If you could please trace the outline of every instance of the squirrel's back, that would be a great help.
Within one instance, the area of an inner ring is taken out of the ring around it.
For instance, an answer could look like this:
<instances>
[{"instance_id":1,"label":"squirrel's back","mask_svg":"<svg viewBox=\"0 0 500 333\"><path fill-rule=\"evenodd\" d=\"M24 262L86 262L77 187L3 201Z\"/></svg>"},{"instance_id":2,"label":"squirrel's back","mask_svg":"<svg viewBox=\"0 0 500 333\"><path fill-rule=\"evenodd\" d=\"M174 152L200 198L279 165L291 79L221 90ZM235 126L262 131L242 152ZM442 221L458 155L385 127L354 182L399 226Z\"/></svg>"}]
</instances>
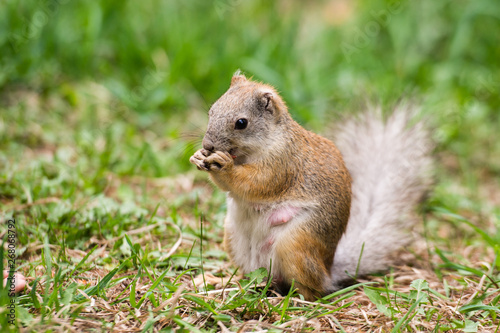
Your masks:
<instances>
[{"instance_id":1,"label":"squirrel's back","mask_svg":"<svg viewBox=\"0 0 500 333\"><path fill-rule=\"evenodd\" d=\"M336 142L337 146L342 153L347 167L352 177L352 197L350 218L346 230L337 247L332 268L332 278L336 289L356 277L387 269L390 264L390 256L409 241L409 230L416 220L414 214L417 206L425 196L432 182L430 173L432 161L430 155L432 148L428 133L421 122L412 123L416 112L412 106L399 105L384 123L380 110L373 110L345 123L337 135Z\"/></svg>"}]
</instances>

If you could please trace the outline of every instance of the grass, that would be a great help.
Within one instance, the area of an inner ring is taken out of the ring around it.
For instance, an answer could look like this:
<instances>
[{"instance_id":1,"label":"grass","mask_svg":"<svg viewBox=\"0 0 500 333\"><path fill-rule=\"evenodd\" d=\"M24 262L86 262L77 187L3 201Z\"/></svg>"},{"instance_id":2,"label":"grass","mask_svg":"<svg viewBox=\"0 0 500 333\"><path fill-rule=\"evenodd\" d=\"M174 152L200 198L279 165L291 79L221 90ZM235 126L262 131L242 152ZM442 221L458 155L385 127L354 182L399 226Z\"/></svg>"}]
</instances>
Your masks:
<instances>
[{"instance_id":1,"label":"grass","mask_svg":"<svg viewBox=\"0 0 500 333\"><path fill-rule=\"evenodd\" d=\"M401 331L500 332L500 116L500 49L496 32L500 27L500 8L494 0L390 3L383 1L317 1L308 3L223 0L211 2L191 0L181 2L51 1L45 2L5 0L0 11L0 236L7 237L7 219L16 219L16 268L26 276L29 287L17 297L15 327L7 325L7 290L0 288L0 323L3 331L204 331L352 331L397 332ZM362 108L368 102L390 107L401 98L417 101L431 121L436 149L436 188L423 207L424 222L415 231L415 243L400 254L401 262L386 275L375 276L311 304L297 294L276 295L266 283L267 272L259 270L242 278L221 247L225 197L188 163L189 156L199 147L210 104L227 89L231 74L239 68L258 79L275 85L282 93L296 119L309 129L327 134L327 125Z\"/></svg>"}]
</instances>

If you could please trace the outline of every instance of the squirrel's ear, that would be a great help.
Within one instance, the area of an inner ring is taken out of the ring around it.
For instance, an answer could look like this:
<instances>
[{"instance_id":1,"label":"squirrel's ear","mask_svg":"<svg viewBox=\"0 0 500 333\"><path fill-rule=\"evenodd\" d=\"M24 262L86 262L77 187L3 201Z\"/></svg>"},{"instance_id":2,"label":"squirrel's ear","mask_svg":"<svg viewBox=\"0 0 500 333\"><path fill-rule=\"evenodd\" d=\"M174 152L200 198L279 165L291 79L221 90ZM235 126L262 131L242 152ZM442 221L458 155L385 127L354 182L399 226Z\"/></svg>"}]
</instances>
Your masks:
<instances>
[{"instance_id":1,"label":"squirrel's ear","mask_svg":"<svg viewBox=\"0 0 500 333\"><path fill-rule=\"evenodd\" d=\"M242 74L240 70L239 70L235 72L231 80L231 87L242 83L247 82L247 81L246 77Z\"/></svg>"},{"instance_id":2,"label":"squirrel's ear","mask_svg":"<svg viewBox=\"0 0 500 333\"><path fill-rule=\"evenodd\" d=\"M272 91L265 90L260 92L259 102L260 104L265 110L271 112L269 113L274 113L275 105L274 101L275 95Z\"/></svg>"}]
</instances>

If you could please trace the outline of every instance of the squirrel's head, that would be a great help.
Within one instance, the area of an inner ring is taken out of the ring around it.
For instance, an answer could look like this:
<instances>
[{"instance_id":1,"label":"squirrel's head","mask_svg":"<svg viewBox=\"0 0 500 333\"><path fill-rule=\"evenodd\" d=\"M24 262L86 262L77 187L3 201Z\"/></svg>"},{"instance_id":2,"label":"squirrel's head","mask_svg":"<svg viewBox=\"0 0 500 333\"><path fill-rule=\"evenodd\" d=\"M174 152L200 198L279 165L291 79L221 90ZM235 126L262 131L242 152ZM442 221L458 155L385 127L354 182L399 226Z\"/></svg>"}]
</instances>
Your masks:
<instances>
[{"instance_id":1,"label":"squirrel's head","mask_svg":"<svg viewBox=\"0 0 500 333\"><path fill-rule=\"evenodd\" d=\"M250 80L238 73L232 78L230 87L227 92L216 101L209 110L209 119L207 131L203 139L203 148L211 152L218 151L226 151L234 158L236 163L240 164L257 157L261 156L273 146L282 132L279 128L289 116L285 104L273 87Z\"/></svg>"}]
</instances>

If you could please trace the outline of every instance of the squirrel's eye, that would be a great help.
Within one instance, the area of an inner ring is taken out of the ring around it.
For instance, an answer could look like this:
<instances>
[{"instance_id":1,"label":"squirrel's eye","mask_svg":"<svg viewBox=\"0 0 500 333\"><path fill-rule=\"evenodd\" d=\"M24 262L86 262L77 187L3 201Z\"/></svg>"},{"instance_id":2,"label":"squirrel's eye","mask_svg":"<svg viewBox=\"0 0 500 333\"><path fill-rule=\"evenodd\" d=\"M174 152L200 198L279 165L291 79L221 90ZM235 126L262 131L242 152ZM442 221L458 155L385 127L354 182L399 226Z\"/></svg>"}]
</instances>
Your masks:
<instances>
[{"instance_id":1,"label":"squirrel's eye","mask_svg":"<svg viewBox=\"0 0 500 333\"><path fill-rule=\"evenodd\" d=\"M238 130L244 129L246 128L248 123L247 119L241 118L242 119L238 119L235 124L235 129L240 129Z\"/></svg>"}]
</instances>

